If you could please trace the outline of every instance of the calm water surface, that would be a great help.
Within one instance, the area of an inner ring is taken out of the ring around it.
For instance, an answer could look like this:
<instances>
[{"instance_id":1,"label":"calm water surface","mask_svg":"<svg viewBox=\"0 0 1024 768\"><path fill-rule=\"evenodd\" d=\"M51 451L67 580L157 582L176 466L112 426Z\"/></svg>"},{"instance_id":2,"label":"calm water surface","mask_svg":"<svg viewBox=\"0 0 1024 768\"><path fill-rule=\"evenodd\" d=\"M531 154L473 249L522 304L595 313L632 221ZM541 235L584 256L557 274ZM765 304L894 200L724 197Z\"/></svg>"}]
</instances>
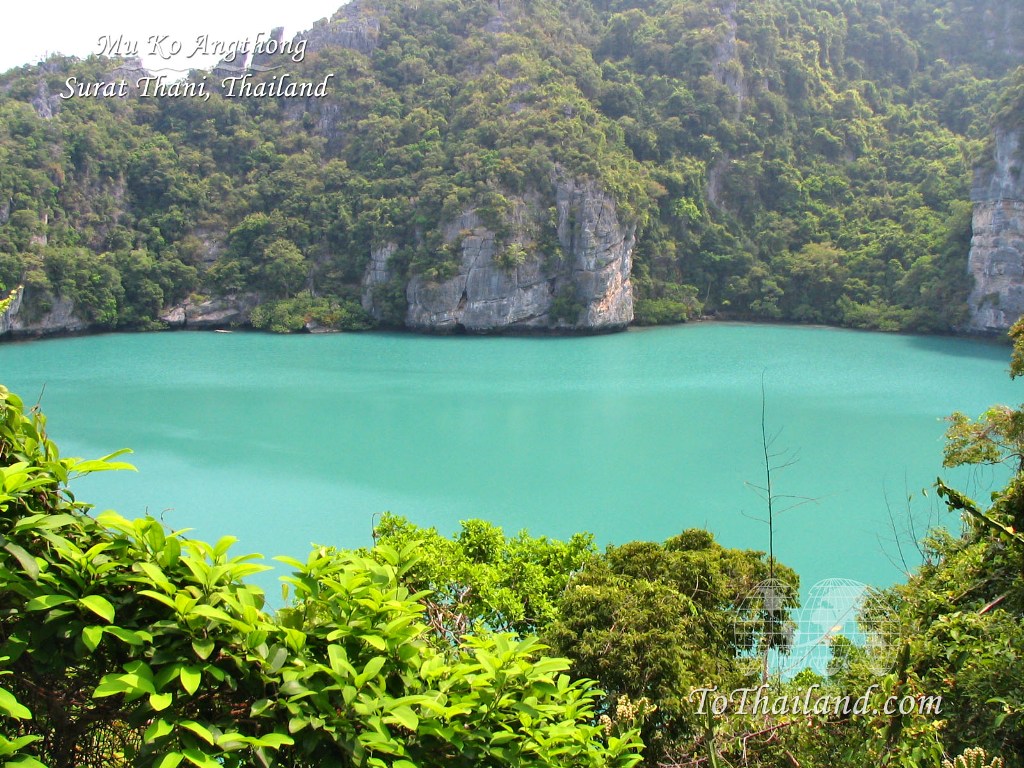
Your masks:
<instances>
[{"instance_id":1,"label":"calm water surface","mask_svg":"<svg viewBox=\"0 0 1024 768\"><path fill-rule=\"evenodd\" d=\"M805 586L832 576L886 585L902 577L893 521L907 562L917 562L910 526L920 535L930 516L954 527L959 524L920 493L941 474L977 496L1002 478L989 470L952 473L941 469L943 416L958 408L974 415L996 402L1018 403L1024 390L1006 376L1009 347L968 340L882 335L820 328L707 324L584 338L444 338L383 334L282 337L247 333L123 334L0 345L0 381L32 403L41 393L51 433L66 455L96 456L129 446L139 473L105 473L79 482L78 497L129 516L152 514L205 539L237 535L239 552L304 556L312 542L354 547L369 544L373 516L387 509L449 533L464 519L476 517L555 538L591 530L600 544L666 538L688 527L707 527L728 547L767 548L764 504L749 486L763 484L760 423L762 371L766 382L768 429L778 435L773 448L797 460L774 477L777 493L814 499L777 516L777 556L800 572Z\"/></svg>"}]
</instances>

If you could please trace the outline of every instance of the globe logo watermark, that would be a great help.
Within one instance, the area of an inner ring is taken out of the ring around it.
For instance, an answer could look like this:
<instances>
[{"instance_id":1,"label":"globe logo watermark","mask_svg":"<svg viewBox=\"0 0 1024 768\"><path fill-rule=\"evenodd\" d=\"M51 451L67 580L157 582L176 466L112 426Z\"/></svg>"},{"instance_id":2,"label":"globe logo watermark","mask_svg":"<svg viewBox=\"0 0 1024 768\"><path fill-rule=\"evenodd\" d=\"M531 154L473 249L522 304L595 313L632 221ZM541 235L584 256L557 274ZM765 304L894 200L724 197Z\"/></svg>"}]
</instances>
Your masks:
<instances>
[{"instance_id":1,"label":"globe logo watermark","mask_svg":"<svg viewBox=\"0 0 1024 768\"><path fill-rule=\"evenodd\" d=\"M878 676L890 671L895 658L899 629L896 615L878 591L861 582L843 578L829 578L814 584L801 604L797 590L791 585L776 579L759 582L739 603L733 625L733 639L742 656L759 660L765 674L789 678L807 668L824 677L847 657L860 659Z\"/></svg>"}]
</instances>

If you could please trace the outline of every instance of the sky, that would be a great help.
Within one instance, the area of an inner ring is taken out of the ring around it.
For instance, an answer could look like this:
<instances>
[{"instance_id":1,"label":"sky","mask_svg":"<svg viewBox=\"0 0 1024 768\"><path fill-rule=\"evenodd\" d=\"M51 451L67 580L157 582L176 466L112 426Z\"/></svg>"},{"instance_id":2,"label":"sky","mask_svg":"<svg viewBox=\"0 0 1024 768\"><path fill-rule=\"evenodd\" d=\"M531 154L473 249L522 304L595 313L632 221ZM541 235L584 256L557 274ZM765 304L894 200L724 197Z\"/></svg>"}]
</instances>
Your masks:
<instances>
[{"instance_id":1,"label":"sky","mask_svg":"<svg viewBox=\"0 0 1024 768\"><path fill-rule=\"evenodd\" d=\"M258 33L280 26L285 27L285 39L312 26L316 20L330 16L347 0L283 0L279 2L224 2L220 0L175 0L165 3L141 3L136 0L118 0L90 3L73 0L5 0L0 17L0 72L28 63L34 63L54 52L82 57L101 52L100 37L104 35L138 41L138 49L145 67L154 70L170 67L182 69L210 67L223 57L196 52L198 37L207 35L211 49L216 40L227 44L248 38L254 42ZM163 49L169 53L171 41L179 40L182 52L174 59L164 60L149 54L152 47L147 40L152 36L165 39Z\"/></svg>"}]
</instances>

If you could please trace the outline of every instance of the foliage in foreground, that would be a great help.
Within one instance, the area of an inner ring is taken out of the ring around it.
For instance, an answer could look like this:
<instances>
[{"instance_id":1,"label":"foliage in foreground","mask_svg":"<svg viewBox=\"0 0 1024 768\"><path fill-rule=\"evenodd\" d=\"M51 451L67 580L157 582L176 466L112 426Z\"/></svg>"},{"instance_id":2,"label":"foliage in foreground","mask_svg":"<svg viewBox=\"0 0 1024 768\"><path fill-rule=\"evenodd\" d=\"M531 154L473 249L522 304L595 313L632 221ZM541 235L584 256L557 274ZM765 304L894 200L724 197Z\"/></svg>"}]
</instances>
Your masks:
<instances>
[{"instance_id":1,"label":"foliage in foreground","mask_svg":"<svg viewBox=\"0 0 1024 768\"><path fill-rule=\"evenodd\" d=\"M212 545L167 532L152 518L129 521L109 511L93 519L68 490L68 481L89 472L122 467L110 457L95 461L62 458L46 436L41 414L24 415L20 399L0 389L0 757L21 768L126 765L154 767L309 766L611 766L629 768L639 760L640 739L630 726L608 735L596 722L595 706L600 694L588 681L572 681L565 673L568 661L544 656L538 640L478 630L443 649L429 642L420 599L400 582L412 563L409 552L381 546L368 557L315 549L304 563L288 559L293 604L274 616L265 610L263 593L244 578L264 569L254 555L230 556L230 537Z\"/></svg>"},{"instance_id":2,"label":"foliage in foreground","mask_svg":"<svg viewBox=\"0 0 1024 768\"><path fill-rule=\"evenodd\" d=\"M636 541L596 553L591 536L575 535L567 542L531 537L525 532L506 538L501 528L481 520L463 521L461 530L450 538L392 515L385 515L376 529L378 540L398 549L418 541L422 558L402 577L412 590L430 589L426 607L435 634L445 642L473 625L505 628L525 636L533 632L571 661L574 674L598 680L606 692L597 709L608 728L627 726L640 717L647 761L653 765L691 746L701 726L688 699L691 689L705 685L736 686L757 685L759 669L756 653L751 659L751 637L738 637L735 627L756 625L759 617L741 614L741 604L750 610L749 598L770 575L765 553L724 548L705 530L687 530L662 544ZM795 587L799 579L791 569L776 563L777 576Z\"/></svg>"}]
</instances>

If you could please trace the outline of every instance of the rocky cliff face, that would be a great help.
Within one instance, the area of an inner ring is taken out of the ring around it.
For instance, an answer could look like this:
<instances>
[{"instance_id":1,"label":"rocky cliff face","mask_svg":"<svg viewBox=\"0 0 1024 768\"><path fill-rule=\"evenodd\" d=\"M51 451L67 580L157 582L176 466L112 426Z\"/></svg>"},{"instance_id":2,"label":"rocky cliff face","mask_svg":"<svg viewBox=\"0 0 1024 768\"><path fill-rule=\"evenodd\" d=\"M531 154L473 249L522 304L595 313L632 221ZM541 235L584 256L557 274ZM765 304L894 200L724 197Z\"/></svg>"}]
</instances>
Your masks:
<instances>
[{"instance_id":1,"label":"rocky cliff face","mask_svg":"<svg viewBox=\"0 0 1024 768\"><path fill-rule=\"evenodd\" d=\"M380 11L371 3L350 3L341 7L330 20L322 20L296 38L307 39L307 53L335 46L351 49L367 55L371 54L376 48L380 32Z\"/></svg>"},{"instance_id":2,"label":"rocky cliff face","mask_svg":"<svg viewBox=\"0 0 1024 768\"><path fill-rule=\"evenodd\" d=\"M258 304L258 297L253 294L240 294L195 301L191 298L168 309L160 315L160 320L172 328L185 329L221 329L249 325L252 311Z\"/></svg>"},{"instance_id":3,"label":"rocky cliff face","mask_svg":"<svg viewBox=\"0 0 1024 768\"><path fill-rule=\"evenodd\" d=\"M970 315L968 329L976 332L1003 333L1024 313L1024 173L1024 130L997 129L995 140L995 150L992 162L976 171L971 196L974 204L972 240L968 268L976 281L969 299Z\"/></svg>"},{"instance_id":4,"label":"rocky cliff face","mask_svg":"<svg viewBox=\"0 0 1024 768\"><path fill-rule=\"evenodd\" d=\"M534 197L513 199L513 212L505 233L500 236L486 226L475 210L468 210L445 227L445 241L457 251L457 273L441 281L415 274L407 283L405 325L421 331L489 333L511 331L564 330L595 331L622 329L633 319L632 285L629 280L636 229L621 222L613 200L592 182L559 181L555 185L555 222L540 222L547 210ZM363 306L373 315L382 316L374 288L393 278L387 262L395 249L386 247L373 252L364 280ZM559 253L544 253L537 243L536 232L555 223Z\"/></svg>"},{"instance_id":5,"label":"rocky cliff face","mask_svg":"<svg viewBox=\"0 0 1024 768\"><path fill-rule=\"evenodd\" d=\"M397 248L396 243L388 243L371 250L370 260L366 268L362 282L362 293L361 302L365 311L378 322L387 319L378 290L384 287L390 280L392 276L392 270L389 263Z\"/></svg>"},{"instance_id":6,"label":"rocky cliff face","mask_svg":"<svg viewBox=\"0 0 1024 768\"><path fill-rule=\"evenodd\" d=\"M80 333L90 330L92 326L77 314L71 300L65 297L48 298L49 309L44 313L33 316L26 312L25 289L18 288L12 302L5 312L0 313L0 338L30 338L51 335ZM159 318L171 328L200 329L218 329L249 325L251 312L258 303L258 297L253 294L242 294L197 301L189 299L164 311Z\"/></svg>"},{"instance_id":7,"label":"rocky cliff face","mask_svg":"<svg viewBox=\"0 0 1024 768\"><path fill-rule=\"evenodd\" d=\"M24 289L18 289L13 301L6 311L0 314L0 337L25 338L67 333L79 333L89 329L89 324L75 313L73 305L69 298L59 297L51 301L49 310L37 317L27 316L25 310Z\"/></svg>"}]
</instances>

